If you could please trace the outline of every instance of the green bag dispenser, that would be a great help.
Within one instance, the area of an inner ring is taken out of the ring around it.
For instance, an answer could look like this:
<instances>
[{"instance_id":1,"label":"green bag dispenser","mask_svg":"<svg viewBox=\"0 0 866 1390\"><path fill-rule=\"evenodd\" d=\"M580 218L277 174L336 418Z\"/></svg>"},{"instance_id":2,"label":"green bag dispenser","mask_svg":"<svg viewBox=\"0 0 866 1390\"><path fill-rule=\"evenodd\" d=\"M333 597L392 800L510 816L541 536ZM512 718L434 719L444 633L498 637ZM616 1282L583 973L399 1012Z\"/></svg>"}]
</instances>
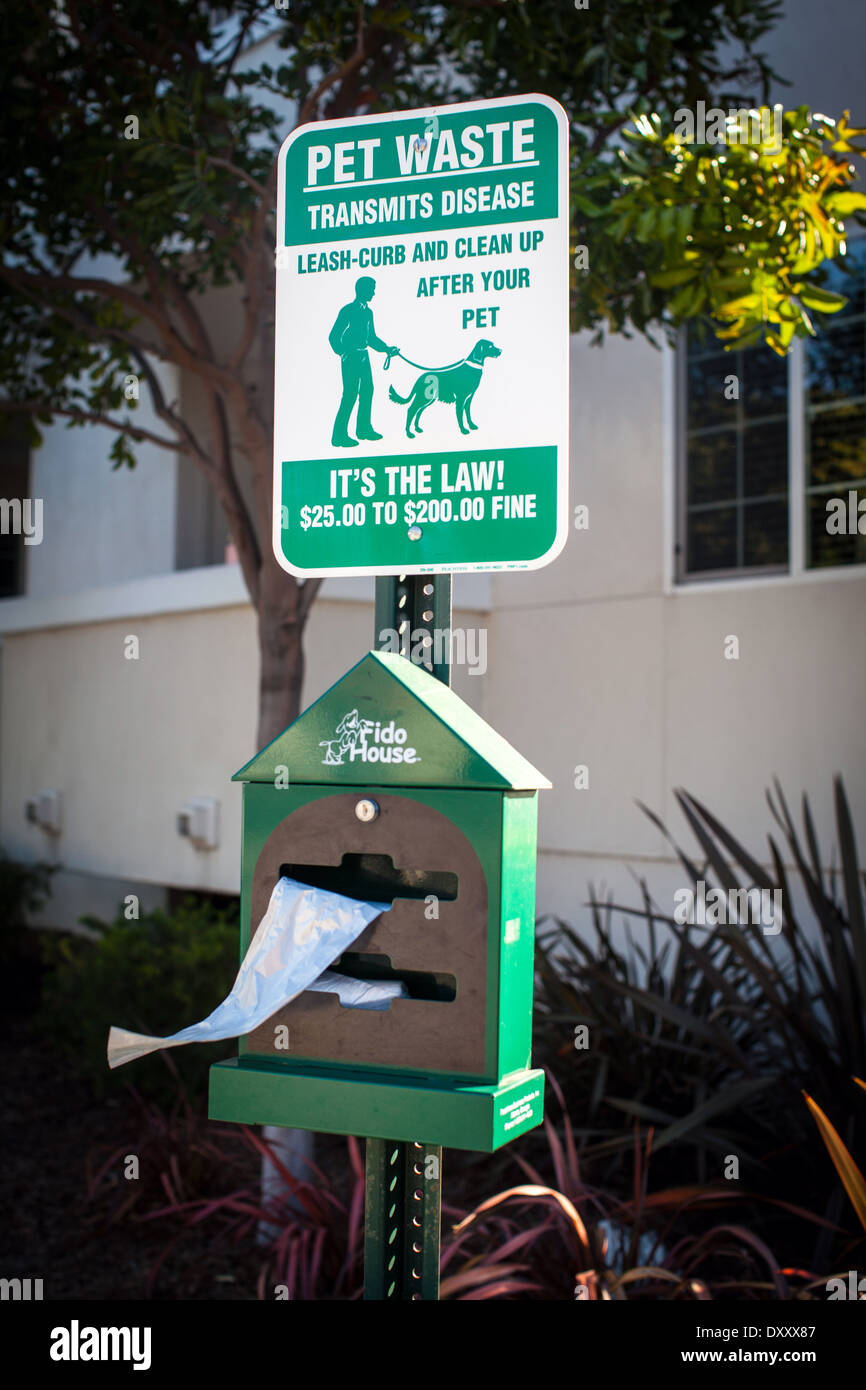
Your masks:
<instances>
[{"instance_id":1,"label":"green bag dispenser","mask_svg":"<svg viewBox=\"0 0 866 1390\"><path fill-rule=\"evenodd\" d=\"M393 903L330 968L355 978L401 980L409 993L380 1010L343 1007L336 994L306 990L240 1042L238 1058L211 1067L209 1114L214 1119L410 1141L490 1152L542 1122L544 1075L530 1067L538 792L551 784L447 686L404 657L371 651L234 777L243 783L241 950L244 954L281 874L352 897Z\"/></svg>"}]
</instances>

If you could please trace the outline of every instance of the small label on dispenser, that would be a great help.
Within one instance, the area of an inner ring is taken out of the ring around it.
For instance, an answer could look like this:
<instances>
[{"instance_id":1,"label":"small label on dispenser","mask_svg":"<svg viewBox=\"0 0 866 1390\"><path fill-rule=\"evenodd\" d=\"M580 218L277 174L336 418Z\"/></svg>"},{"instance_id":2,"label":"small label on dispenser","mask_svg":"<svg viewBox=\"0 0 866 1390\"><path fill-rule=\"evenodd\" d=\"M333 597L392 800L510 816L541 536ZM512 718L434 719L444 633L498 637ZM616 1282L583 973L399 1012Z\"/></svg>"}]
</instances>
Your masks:
<instances>
[{"instance_id":1,"label":"small label on dispenser","mask_svg":"<svg viewBox=\"0 0 866 1390\"><path fill-rule=\"evenodd\" d=\"M521 919L518 917L506 920L505 926L504 941L506 945L513 944L519 940L520 934Z\"/></svg>"}]
</instances>

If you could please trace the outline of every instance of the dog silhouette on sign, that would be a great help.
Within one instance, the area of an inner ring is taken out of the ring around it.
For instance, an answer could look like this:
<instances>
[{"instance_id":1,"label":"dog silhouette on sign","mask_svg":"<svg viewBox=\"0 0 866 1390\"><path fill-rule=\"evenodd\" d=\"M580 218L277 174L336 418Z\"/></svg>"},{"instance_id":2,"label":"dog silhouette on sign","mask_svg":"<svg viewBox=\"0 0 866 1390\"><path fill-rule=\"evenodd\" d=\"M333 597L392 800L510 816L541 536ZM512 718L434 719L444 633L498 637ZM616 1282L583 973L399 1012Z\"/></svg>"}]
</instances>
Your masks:
<instances>
[{"instance_id":1,"label":"dog silhouette on sign","mask_svg":"<svg viewBox=\"0 0 866 1390\"><path fill-rule=\"evenodd\" d=\"M408 406L406 425L406 436L414 439L413 426L417 434L423 433L419 420L422 414L435 401L455 404L457 422L462 433L467 434L478 427L471 417L471 403L482 377L483 365L486 359L500 356L501 352L490 340L480 339L466 359L449 367L424 371L417 379L408 395L403 397L392 386L388 388L391 401Z\"/></svg>"}]
</instances>

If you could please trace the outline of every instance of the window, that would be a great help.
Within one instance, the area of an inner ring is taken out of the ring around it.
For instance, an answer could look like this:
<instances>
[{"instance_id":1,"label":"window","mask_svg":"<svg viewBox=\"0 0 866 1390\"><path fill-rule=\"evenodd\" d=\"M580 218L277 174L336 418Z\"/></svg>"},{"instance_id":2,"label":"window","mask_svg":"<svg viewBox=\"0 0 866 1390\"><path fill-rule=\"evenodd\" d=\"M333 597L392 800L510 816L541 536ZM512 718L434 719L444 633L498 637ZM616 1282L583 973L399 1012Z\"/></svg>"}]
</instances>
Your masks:
<instances>
[{"instance_id":1,"label":"window","mask_svg":"<svg viewBox=\"0 0 866 1390\"><path fill-rule=\"evenodd\" d=\"M227 558L228 533L227 525L214 491L198 467L184 455L179 455L177 463L177 501L175 547L175 569L180 570L225 563Z\"/></svg>"},{"instance_id":2,"label":"window","mask_svg":"<svg viewBox=\"0 0 866 1390\"><path fill-rule=\"evenodd\" d=\"M848 305L836 315L826 316L815 339L797 343L786 360L764 345L726 353L709 329L697 323L684 332L678 354L679 448L676 574L683 581L778 573L866 562L866 534L860 535L858 503L866 497L866 237L850 243L846 261L827 267L826 287L847 295Z\"/></svg>"},{"instance_id":3,"label":"window","mask_svg":"<svg viewBox=\"0 0 866 1390\"><path fill-rule=\"evenodd\" d=\"M685 336L685 427L680 564L682 577L785 569L788 559L787 363L766 347L726 354L710 334L693 327Z\"/></svg>"},{"instance_id":4,"label":"window","mask_svg":"<svg viewBox=\"0 0 866 1390\"><path fill-rule=\"evenodd\" d=\"M23 427L17 422L11 424L7 422L4 432L0 433L0 497L6 502L16 502L21 509L28 494L30 464L28 439ZM19 596L25 592L26 584L25 546L18 511L19 525L13 524L15 514L4 507L0 532L0 598Z\"/></svg>"},{"instance_id":5,"label":"window","mask_svg":"<svg viewBox=\"0 0 866 1390\"><path fill-rule=\"evenodd\" d=\"M811 568L866 562L866 536L858 531L858 502L866 497L866 270L866 237L850 245L847 271L838 263L829 268L827 288L846 295L849 301L843 310L827 318L818 338L806 343L804 371L805 420L806 564Z\"/></svg>"}]
</instances>

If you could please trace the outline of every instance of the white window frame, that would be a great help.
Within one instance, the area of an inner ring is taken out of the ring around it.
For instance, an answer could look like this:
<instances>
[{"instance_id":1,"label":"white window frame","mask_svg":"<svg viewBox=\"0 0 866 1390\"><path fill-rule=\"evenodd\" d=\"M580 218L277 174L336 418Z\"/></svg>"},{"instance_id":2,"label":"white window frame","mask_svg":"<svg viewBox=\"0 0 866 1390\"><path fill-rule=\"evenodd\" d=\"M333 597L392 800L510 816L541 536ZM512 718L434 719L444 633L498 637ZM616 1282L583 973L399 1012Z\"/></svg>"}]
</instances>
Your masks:
<instances>
[{"instance_id":1,"label":"white window frame","mask_svg":"<svg viewBox=\"0 0 866 1390\"><path fill-rule=\"evenodd\" d=\"M866 563L806 568L805 507L805 356L803 339L795 339L788 356L788 454L789 486L788 495L789 561L787 570L762 572L749 570L709 579L678 576L678 558L674 551L678 540L684 541L680 511L682 493L685 392L680 386L683 351L665 344L663 348L664 494L664 593L669 594L723 592L727 590L795 583L817 583L866 580Z\"/></svg>"}]
</instances>

